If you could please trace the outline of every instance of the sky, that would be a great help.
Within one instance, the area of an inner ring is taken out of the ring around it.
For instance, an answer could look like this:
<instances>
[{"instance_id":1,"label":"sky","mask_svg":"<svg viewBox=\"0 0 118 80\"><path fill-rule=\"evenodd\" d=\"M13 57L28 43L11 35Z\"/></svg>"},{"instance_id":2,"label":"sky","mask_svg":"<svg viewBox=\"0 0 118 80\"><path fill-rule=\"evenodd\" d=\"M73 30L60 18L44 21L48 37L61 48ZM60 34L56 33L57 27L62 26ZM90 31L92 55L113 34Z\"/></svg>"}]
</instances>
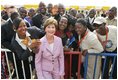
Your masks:
<instances>
[{"instance_id":1,"label":"sky","mask_svg":"<svg viewBox=\"0 0 118 80\"><path fill-rule=\"evenodd\" d=\"M46 4L50 3L55 4L61 3L65 5L66 6L74 5L85 6L117 6L117 4L116 0L1 0L1 4L4 5L8 4L11 5L18 5L31 4L37 4L41 1L42 1Z\"/></svg>"}]
</instances>

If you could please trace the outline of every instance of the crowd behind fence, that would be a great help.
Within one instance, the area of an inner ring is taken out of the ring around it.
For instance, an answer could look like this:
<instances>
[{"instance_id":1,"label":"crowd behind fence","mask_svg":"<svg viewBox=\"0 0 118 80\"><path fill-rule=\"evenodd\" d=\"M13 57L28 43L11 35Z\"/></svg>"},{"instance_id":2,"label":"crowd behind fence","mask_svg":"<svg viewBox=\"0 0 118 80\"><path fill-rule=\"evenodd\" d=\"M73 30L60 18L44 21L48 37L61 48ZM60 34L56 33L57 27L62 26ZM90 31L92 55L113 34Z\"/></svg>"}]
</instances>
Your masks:
<instances>
[{"instance_id":1,"label":"crowd behind fence","mask_svg":"<svg viewBox=\"0 0 118 80\"><path fill-rule=\"evenodd\" d=\"M36 73L35 75L36 72L33 65L30 64L33 63L34 56L30 55L30 57L33 57L33 60L29 59L29 54L33 54L35 50L34 49L30 50L29 50L31 46L27 45L23 43L28 49L28 51L25 56L22 57L23 51L26 50L21 48L24 47L16 43L15 37L16 33L21 34L16 31L20 28L20 25L22 28L27 27L26 31L30 31L30 29L32 33L28 32L31 36L31 41L30 38L25 37L23 41L27 39L29 43L34 41L33 40L33 36L31 34L35 35L34 39L41 39L45 34L45 29L44 22L46 22L49 18L53 17L57 22L58 23L54 34L62 39L63 48L65 52L64 51L64 56L65 74L64 78L68 79L69 78L73 78L73 65L75 69L76 67L74 74L78 78L86 78L87 73L88 61L89 56L93 56L96 57L95 60L92 59L91 62L95 61L95 65L93 65L95 68L93 70L93 78L97 78L95 77L98 55L99 57L104 56L113 56L115 61L116 59L117 61L117 54L113 54L115 50L117 53L117 27L116 29L117 23L117 7L112 7L111 9L107 10L92 8L90 10L82 9L76 9L72 7L69 7L68 11L63 4L56 4L58 5L50 4L46 5L44 2L40 2L37 9L32 8L28 9L24 7L16 8L16 6L12 5L4 5L4 9L1 12L1 48L8 48L6 49L1 49L1 56L2 54L1 60L2 64L1 65L1 69L2 77L0 77L4 79L11 78L9 79L16 78L20 78L19 75L23 76L21 77L23 78L27 78L27 73L31 73L29 74L28 75L28 79L31 75L31 78L37 78ZM97 52L95 52L92 54L87 54L86 57L85 57L83 53L91 48L92 49L98 50L100 54L93 54ZM17 17L19 21L21 17L22 18L21 20L27 24L22 26L20 24L16 25L14 24L17 24ZM110 52L112 53L100 53L104 50L101 49L103 45L103 49L105 47L104 51ZM87 43L92 43L95 42L96 48L92 45L92 46ZM107 68L103 66L103 70L102 75L106 74L106 71L104 71L104 68L106 69ZM84 56L85 58L85 62L83 64L82 60L82 56ZM114 65L115 63L113 61L112 66L113 70L114 69ZM112 78L111 76L113 72L111 69L110 78ZM19 73L22 68L21 74L22 72L23 74L24 75L19 74ZM106 66L105 61L107 63L105 57L104 66ZM84 66L84 70L82 74L81 73L81 69L82 71ZM19 37L23 35L18 35L19 39L23 39ZM99 48L98 43L101 47L99 51L98 47ZM91 35L91 37L87 37L89 36L88 31ZM18 50L16 46L16 45L19 45ZM95 38L94 42L91 40ZM24 60L26 57L26 64ZM81 26L83 30L81 32ZM84 33L86 30L86 36ZM35 27L36 31L33 30ZM83 38L81 36L85 35ZM80 52L75 52L77 51L82 51ZM75 55L77 57L72 57ZM100 45L99 41L100 42L102 43ZM20 48L22 49L20 51L19 47ZM105 36L106 34L106 38L105 40ZM85 42L85 46L83 45ZM11 58L11 62L9 61ZM77 24L80 23L81 25ZM69 52L65 51L68 50ZM22 31L24 31L23 28ZM85 47L89 46L88 47L88 48ZM15 55L18 54L18 56ZM95 21L98 20L97 22ZM98 23L100 22L101 24ZM95 35L96 37L93 36ZM103 37L104 39L101 38ZM72 59L75 58L74 60ZM84 73L84 77L83 76Z\"/></svg>"}]
</instances>

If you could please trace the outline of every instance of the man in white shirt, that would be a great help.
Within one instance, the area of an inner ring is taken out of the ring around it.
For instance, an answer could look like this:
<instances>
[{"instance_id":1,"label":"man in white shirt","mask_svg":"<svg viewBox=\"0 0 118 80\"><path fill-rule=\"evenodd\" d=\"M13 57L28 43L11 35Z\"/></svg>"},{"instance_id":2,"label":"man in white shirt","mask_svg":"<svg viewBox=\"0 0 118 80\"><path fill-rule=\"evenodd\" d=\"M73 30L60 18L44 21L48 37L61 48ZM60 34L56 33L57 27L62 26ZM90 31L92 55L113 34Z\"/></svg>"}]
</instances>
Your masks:
<instances>
[{"instance_id":1,"label":"man in white shirt","mask_svg":"<svg viewBox=\"0 0 118 80\"><path fill-rule=\"evenodd\" d=\"M108 16L107 20L106 18L107 22L106 21L107 25L113 25L117 27L117 17L116 19L117 12L117 8L116 7L112 7L109 11Z\"/></svg>"},{"instance_id":2,"label":"man in white shirt","mask_svg":"<svg viewBox=\"0 0 118 80\"><path fill-rule=\"evenodd\" d=\"M93 27L94 25L96 29L96 31L94 31L96 34L98 38L103 46L105 52L107 53L111 53L111 54L113 53L117 53L117 27L115 27L112 25L106 26L106 19L102 17L97 17L94 21ZM106 59L105 68L104 74L106 75L103 75L103 78L106 78L104 79L109 78L109 70L110 66L109 65L112 58L113 60L113 57L109 57L109 55ZM116 56L115 67L114 68L112 77L115 79L117 78L117 58Z\"/></svg>"}]
</instances>

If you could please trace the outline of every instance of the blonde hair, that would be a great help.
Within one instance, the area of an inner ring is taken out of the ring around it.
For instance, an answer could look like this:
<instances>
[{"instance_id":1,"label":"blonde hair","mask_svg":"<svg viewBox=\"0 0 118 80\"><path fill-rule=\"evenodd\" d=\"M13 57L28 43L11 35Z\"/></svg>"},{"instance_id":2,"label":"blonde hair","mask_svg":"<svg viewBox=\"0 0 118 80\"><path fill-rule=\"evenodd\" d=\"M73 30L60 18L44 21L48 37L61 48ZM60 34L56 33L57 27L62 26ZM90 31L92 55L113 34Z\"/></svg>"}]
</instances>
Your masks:
<instances>
[{"instance_id":1,"label":"blonde hair","mask_svg":"<svg viewBox=\"0 0 118 80\"><path fill-rule=\"evenodd\" d=\"M44 31L46 27L51 24L54 24L56 29L57 29L58 24L56 20L52 17L49 18L45 21L43 25L44 25Z\"/></svg>"}]
</instances>

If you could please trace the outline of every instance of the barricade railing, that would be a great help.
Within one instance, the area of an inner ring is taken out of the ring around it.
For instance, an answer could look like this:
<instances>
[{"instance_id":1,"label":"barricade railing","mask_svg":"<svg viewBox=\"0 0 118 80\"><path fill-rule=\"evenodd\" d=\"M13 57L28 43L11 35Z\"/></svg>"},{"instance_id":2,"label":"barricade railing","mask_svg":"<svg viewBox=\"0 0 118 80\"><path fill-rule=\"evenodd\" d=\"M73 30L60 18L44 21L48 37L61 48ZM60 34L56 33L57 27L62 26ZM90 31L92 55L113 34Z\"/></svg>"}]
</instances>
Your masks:
<instances>
[{"instance_id":1,"label":"barricade railing","mask_svg":"<svg viewBox=\"0 0 118 80\"><path fill-rule=\"evenodd\" d=\"M10 69L10 63L9 65L8 55L6 54L10 54L7 52L11 52L13 57L14 64L14 68L16 69L14 69L16 73L16 78L19 79L19 76L17 66L19 65L16 65L16 60L15 53L12 52L8 49L1 49L1 54L3 54L4 52L6 59L5 57L6 61L6 62L9 74L7 75L9 75L9 79L12 79L12 76L13 74ZM21 60L23 72L24 79L26 79L25 72L25 70L23 60ZM31 77L31 80L33 78L32 75L32 68L30 63L29 65ZM29 60L29 59L28 58L28 60Z\"/></svg>"},{"instance_id":2,"label":"barricade railing","mask_svg":"<svg viewBox=\"0 0 118 80\"><path fill-rule=\"evenodd\" d=\"M85 62L84 66L85 64L84 70L85 68L84 75L84 79L86 79L87 75L88 62L88 58L91 54L91 56L96 56L95 59L94 70L93 77L94 80L96 71L97 60L98 56L102 56L100 57L105 56L105 58L103 59L105 59L103 64L103 68L101 78L102 80L103 78L105 68L106 64L105 66L106 61L106 57L109 56L109 57L113 57L113 63L111 69L110 75L109 78L112 79L113 70L114 70L115 61L117 57L117 54L115 53L89 53L87 55L86 53Z\"/></svg>"},{"instance_id":3,"label":"barricade railing","mask_svg":"<svg viewBox=\"0 0 118 80\"><path fill-rule=\"evenodd\" d=\"M66 73L67 71L65 71L65 77L67 79L67 78L71 78L71 69L72 69L72 55L77 55L78 56L78 63L77 64L78 64L78 72L77 72L78 74L77 74L77 77L79 79L81 78L81 75L80 75L80 68L81 68L81 53L80 52L76 52L76 51L64 52L64 55L69 55L69 62L71 63L69 65L65 65L65 67L66 69L69 70L69 75ZM67 60L65 60L65 64L67 64L68 62ZM68 56L64 56L64 57L68 57ZM67 69L69 67L69 69ZM69 76L69 77L68 77Z\"/></svg>"},{"instance_id":4,"label":"barricade railing","mask_svg":"<svg viewBox=\"0 0 118 80\"><path fill-rule=\"evenodd\" d=\"M19 80L19 76L17 66L19 65L16 65L16 60L15 53L12 52L8 49L1 49L1 53L3 54L4 52L6 59L5 57L6 61L7 67L9 73L8 76L9 74L9 79L12 79L12 75L13 75L10 69L10 63L9 65L8 55L6 54L10 54L8 52L12 53L14 64L14 68L17 80L18 78ZM80 78L80 74L81 60L81 54L82 53L78 52L73 51L75 52L72 51L70 52L64 52L64 55L69 55L70 57L69 56L70 65L69 63L70 69L69 67L70 71L69 69L70 73L69 71L69 78L71 78L71 74L72 62L72 55L77 55L78 57L78 78ZM24 79L26 79L25 72L25 70L23 60L21 60L23 72ZM31 76L32 79L32 69L30 68L32 68L31 65L32 64L29 64ZM65 66L66 69L68 66ZM64 61L67 62L69 61ZM68 74L64 74L67 75L68 75ZM67 77L66 76L66 78L67 78Z\"/></svg>"},{"instance_id":5,"label":"barricade railing","mask_svg":"<svg viewBox=\"0 0 118 80\"><path fill-rule=\"evenodd\" d=\"M5 55L6 59L5 57L7 65L9 74L9 78L11 79L12 78L12 74L10 68L9 62L7 54L7 52L12 52L10 50L6 49L0 49L2 50L0 51L5 53ZM1 52L1 54L2 54L2 53ZM17 74L17 73L16 72L16 74Z\"/></svg>"}]
</instances>

